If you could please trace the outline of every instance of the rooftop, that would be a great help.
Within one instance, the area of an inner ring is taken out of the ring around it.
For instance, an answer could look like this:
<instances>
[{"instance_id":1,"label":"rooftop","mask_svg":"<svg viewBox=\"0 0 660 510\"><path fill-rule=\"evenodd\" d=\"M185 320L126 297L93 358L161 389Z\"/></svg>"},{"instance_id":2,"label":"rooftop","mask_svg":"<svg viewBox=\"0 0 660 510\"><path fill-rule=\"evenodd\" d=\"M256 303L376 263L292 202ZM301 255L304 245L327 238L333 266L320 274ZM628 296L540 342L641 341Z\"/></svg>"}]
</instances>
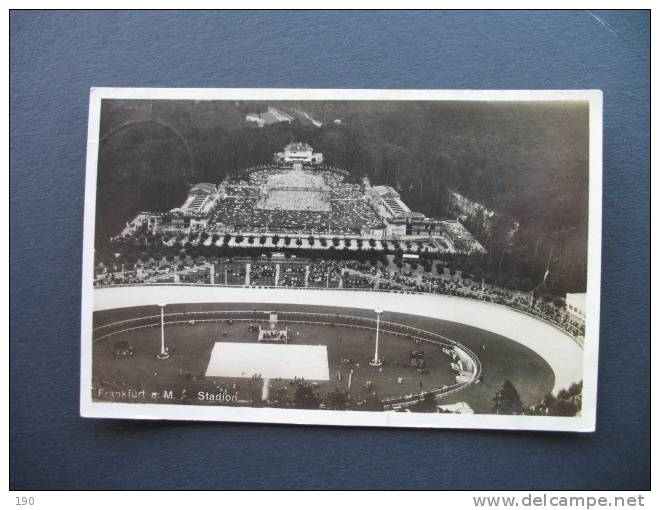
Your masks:
<instances>
[{"instance_id":1,"label":"rooftop","mask_svg":"<svg viewBox=\"0 0 660 510\"><path fill-rule=\"evenodd\" d=\"M311 151L313 150L311 146L309 144L301 142L292 142L287 145L284 149L284 150L289 151Z\"/></svg>"},{"instance_id":2,"label":"rooftop","mask_svg":"<svg viewBox=\"0 0 660 510\"><path fill-rule=\"evenodd\" d=\"M216 192L216 186L211 183L198 183L190 187L189 194L211 194Z\"/></svg>"},{"instance_id":3,"label":"rooftop","mask_svg":"<svg viewBox=\"0 0 660 510\"><path fill-rule=\"evenodd\" d=\"M374 186L374 192L381 197L387 196L388 195L394 197L399 197L400 195L393 187L384 185Z\"/></svg>"}]
</instances>

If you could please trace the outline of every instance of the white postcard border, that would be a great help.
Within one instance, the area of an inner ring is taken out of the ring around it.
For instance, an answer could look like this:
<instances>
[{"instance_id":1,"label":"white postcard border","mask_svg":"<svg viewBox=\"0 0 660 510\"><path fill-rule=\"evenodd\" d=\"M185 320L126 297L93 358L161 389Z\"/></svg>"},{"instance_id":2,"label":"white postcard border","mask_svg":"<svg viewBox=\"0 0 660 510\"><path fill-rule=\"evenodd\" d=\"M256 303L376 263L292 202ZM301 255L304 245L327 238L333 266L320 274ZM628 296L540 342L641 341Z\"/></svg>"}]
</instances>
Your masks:
<instances>
[{"instance_id":1,"label":"white postcard border","mask_svg":"<svg viewBox=\"0 0 660 510\"><path fill-rule=\"evenodd\" d=\"M391 90L365 89L255 89L125 88L91 88L86 167L82 278L81 330L80 413L83 417L274 423L290 424L390 427L455 428L590 432L595 431L600 302L602 203L602 92L597 90ZM590 129L589 140L589 215L586 324L583 370L583 403L581 416L566 417L440 414L355 411L310 410L158 404L95 403L91 398L92 352L91 344L94 294L93 283L94 237L99 130L102 99L118 99L263 100L343 100L406 101L588 101Z\"/></svg>"}]
</instances>

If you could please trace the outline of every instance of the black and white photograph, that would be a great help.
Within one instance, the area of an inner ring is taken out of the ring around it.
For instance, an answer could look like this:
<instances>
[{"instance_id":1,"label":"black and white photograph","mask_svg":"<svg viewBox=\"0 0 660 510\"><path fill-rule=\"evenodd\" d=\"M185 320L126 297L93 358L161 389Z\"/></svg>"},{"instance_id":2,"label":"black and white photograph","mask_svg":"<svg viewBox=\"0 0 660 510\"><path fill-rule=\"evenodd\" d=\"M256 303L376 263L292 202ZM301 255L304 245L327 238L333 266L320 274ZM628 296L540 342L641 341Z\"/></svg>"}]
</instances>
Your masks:
<instances>
[{"instance_id":1,"label":"black and white photograph","mask_svg":"<svg viewBox=\"0 0 660 510\"><path fill-rule=\"evenodd\" d=\"M602 97L599 91L510 91L96 88L91 90L86 174L81 343L81 415L88 417L191 420L361 426L514 429L591 432L595 430L600 296L602 133Z\"/></svg>"}]
</instances>

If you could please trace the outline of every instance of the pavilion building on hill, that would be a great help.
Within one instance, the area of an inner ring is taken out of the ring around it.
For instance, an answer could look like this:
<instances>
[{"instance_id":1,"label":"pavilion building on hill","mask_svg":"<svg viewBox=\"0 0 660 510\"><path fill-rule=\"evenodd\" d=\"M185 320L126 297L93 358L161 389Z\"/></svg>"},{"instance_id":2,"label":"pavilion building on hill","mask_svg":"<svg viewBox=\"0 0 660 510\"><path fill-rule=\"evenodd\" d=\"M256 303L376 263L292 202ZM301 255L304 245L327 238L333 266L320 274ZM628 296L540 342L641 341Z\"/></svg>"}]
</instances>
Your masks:
<instances>
[{"instance_id":1,"label":"pavilion building on hill","mask_svg":"<svg viewBox=\"0 0 660 510\"><path fill-rule=\"evenodd\" d=\"M317 165L323 162L323 153L314 153L312 148L309 144L301 142L292 142L285 147L283 152L274 153L274 162L283 163L288 165L297 163Z\"/></svg>"}]
</instances>

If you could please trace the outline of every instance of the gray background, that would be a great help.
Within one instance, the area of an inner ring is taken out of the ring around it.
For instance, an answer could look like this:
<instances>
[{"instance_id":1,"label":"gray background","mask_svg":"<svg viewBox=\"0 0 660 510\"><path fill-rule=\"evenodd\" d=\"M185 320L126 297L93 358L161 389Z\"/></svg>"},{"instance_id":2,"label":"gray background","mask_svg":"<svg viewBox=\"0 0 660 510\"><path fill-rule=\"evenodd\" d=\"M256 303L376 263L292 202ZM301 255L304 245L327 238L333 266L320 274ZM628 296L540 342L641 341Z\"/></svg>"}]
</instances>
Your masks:
<instances>
[{"instance_id":1,"label":"gray background","mask_svg":"<svg viewBox=\"0 0 660 510\"><path fill-rule=\"evenodd\" d=\"M10 228L10 486L15 489L296 488L376 488L641 489L650 487L649 200L650 19L647 12L322 12L13 12L10 27ZM81 419L78 415L81 251L88 96L91 86L391 88L602 89L604 93L604 162L603 269L598 414L598 432L588 435L545 433L355 429L258 425L140 422Z\"/></svg>"}]
</instances>

